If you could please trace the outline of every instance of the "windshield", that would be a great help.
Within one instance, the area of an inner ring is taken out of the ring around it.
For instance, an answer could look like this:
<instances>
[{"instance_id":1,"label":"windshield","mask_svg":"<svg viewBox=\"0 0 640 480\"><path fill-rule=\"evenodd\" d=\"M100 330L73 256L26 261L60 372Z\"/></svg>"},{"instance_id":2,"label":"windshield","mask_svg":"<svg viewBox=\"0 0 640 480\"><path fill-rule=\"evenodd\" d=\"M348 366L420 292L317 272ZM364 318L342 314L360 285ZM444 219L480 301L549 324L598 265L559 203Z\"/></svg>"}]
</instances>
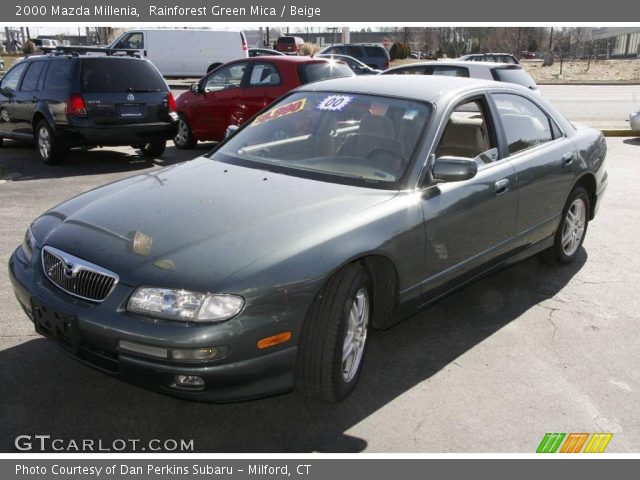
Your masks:
<instances>
[{"instance_id":1,"label":"windshield","mask_svg":"<svg viewBox=\"0 0 640 480\"><path fill-rule=\"evenodd\" d=\"M330 181L382 188L397 188L409 166L412 157L431 114L430 105L408 100L348 93L308 92L302 91L287 97L257 117L213 154L213 159Z\"/></svg>"},{"instance_id":2,"label":"windshield","mask_svg":"<svg viewBox=\"0 0 640 480\"><path fill-rule=\"evenodd\" d=\"M83 58L81 76L81 87L83 93L122 93L130 91L150 92L167 90L164 80L152 65L147 61L138 59L97 57L92 59Z\"/></svg>"},{"instance_id":3,"label":"windshield","mask_svg":"<svg viewBox=\"0 0 640 480\"><path fill-rule=\"evenodd\" d=\"M527 72L522 69L518 68L498 68L493 70L493 74L495 79L496 80L504 82L517 84L529 88L536 87L535 81L531 78Z\"/></svg>"}]
</instances>

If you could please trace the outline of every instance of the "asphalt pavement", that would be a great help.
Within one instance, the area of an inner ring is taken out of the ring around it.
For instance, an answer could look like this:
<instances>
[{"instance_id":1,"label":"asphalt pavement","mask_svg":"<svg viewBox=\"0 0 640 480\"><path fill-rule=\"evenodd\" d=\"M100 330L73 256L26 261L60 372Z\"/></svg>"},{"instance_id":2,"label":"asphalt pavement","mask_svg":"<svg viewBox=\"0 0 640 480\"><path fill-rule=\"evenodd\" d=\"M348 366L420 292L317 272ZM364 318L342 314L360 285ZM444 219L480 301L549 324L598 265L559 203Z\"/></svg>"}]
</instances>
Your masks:
<instances>
[{"instance_id":1,"label":"asphalt pavement","mask_svg":"<svg viewBox=\"0 0 640 480\"><path fill-rule=\"evenodd\" d=\"M541 85L540 88L543 96L553 104L572 121L582 123L598 129L629 129L628 117L631 113L640 109L640 85Z\"/></svg>"},{"instance_id":2,"label":"asphalt pavement","mask_svg":"<svg viewBox=\"0 0 640 480\"><path fill-rule=\"evenodd\" d=\"M189 159L198 153L168 149L162 161L143 161L129 148L72 153L70 160L55 168L41 165L32 148L7 141L0 151L0 320L0 451L13 451L16 435L48 434L61 439L193 439L196 452L533 452L546 432L613 432L607 452L640 452L640 417L637 412L640 387L640 297L637 293L640 271L637 240L640 236L640 198L636 182L640 175L640 139L608 138L609 187L597 219L590 225L582 251L574 265L554 269L533 258L473 284L385 332L373 332L361 381L353 395L340 404L330 404L290 394L249 402L221 405L182 401L132 386L78 363L36 334L13 296L6 271L7 260L33 218L60 201L104 183ZM201 145L200 153L211 146Z\"/></svg>"}]
</instances>

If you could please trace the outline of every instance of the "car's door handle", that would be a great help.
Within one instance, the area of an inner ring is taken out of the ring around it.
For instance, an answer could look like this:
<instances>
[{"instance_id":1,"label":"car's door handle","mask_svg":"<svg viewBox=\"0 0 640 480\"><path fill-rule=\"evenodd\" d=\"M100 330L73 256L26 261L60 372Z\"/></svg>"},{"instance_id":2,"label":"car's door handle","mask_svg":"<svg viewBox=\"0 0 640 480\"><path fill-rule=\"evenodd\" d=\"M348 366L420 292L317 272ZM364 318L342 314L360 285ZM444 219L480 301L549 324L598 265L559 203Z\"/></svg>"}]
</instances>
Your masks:
<instances>
[{"instance_id":1,"label":"car's door handle","mask_svg":"<svg viewBox=\"0 0 640 480\"><path fill-rule=\"evenodd\" d=\"M508 179L501 179L503 180L496 181L494 187L494 191L496 195L501 195L509 191L510 187L510 183Z\"/></svg>"},{"instance_id":2,"label":"car's door handle","mask_svg":"<svg viewBox=\"0 0 640 480\"><path fill-rule=\"evenodd\" d=\"M31 100L33 102L31 103L36 103L38 100L36 96L33 96Z\"/></svg>"},{"instance_id":3,"label":"car's door handle","mask_svg":"<svg viewBox=\"0 0 640 480\"><path fill-rule=\"evenodd\" d=\"M566 152L562 157L562 163L563 165L567 165L571 164L575 156L575 153L573 152Z\"/></svg>"}]
</instances>

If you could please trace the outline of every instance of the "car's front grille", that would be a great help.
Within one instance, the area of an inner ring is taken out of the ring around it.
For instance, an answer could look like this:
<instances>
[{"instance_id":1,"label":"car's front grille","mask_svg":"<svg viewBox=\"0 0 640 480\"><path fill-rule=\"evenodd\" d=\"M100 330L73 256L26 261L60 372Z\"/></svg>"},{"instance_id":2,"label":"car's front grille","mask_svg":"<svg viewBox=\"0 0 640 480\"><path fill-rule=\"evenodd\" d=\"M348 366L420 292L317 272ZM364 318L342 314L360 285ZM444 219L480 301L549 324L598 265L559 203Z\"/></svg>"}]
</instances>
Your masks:
<instances>
[{"instance_id":1,"label":"car's front grille","mask_svg":"<svg viewBox=\"0 0 640 480\"><path fill-rule=\"evenodd\" d=\"M56 286L70 294L86 300L101 302L108 296L118 282L118 277L115 273L49 246L44 246L42 253L42 263L45 276Z\"/></svg>"}]
</instances>

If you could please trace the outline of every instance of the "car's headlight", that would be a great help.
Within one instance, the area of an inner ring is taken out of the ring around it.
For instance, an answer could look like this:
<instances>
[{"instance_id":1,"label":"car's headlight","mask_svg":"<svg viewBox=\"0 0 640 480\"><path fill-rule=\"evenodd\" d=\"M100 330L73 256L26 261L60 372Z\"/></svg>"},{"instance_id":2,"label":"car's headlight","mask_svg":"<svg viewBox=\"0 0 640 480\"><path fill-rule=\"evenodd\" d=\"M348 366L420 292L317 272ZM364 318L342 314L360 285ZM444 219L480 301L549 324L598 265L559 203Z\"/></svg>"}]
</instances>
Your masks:
<instances>
[{"instance_id":1,"label":"car's headlight","mask_svg":"<svg viewBox=\"0 0 640 480\"><path fill-rule=\"evenodd\" d=\"M23 251L27 261L31 261L33 253L35 246L35 238L32 232L30 226L25 234L22 246Z\"/></svg>"},{"instance_id":2,"label":"car's headlight","mask_svg":"<svg viewBox=\"0 0 640 480\"><path fill-rule=\"evenodd\" d=\"M244 305L244 299L239 296L227 294L207 294L176 289L170 289L147 287L141 287L136 290L129 300L126 310L159 318L198 322L219 322L227 320L237 315L242 309Z\"/></svg>"}]
</instances>

